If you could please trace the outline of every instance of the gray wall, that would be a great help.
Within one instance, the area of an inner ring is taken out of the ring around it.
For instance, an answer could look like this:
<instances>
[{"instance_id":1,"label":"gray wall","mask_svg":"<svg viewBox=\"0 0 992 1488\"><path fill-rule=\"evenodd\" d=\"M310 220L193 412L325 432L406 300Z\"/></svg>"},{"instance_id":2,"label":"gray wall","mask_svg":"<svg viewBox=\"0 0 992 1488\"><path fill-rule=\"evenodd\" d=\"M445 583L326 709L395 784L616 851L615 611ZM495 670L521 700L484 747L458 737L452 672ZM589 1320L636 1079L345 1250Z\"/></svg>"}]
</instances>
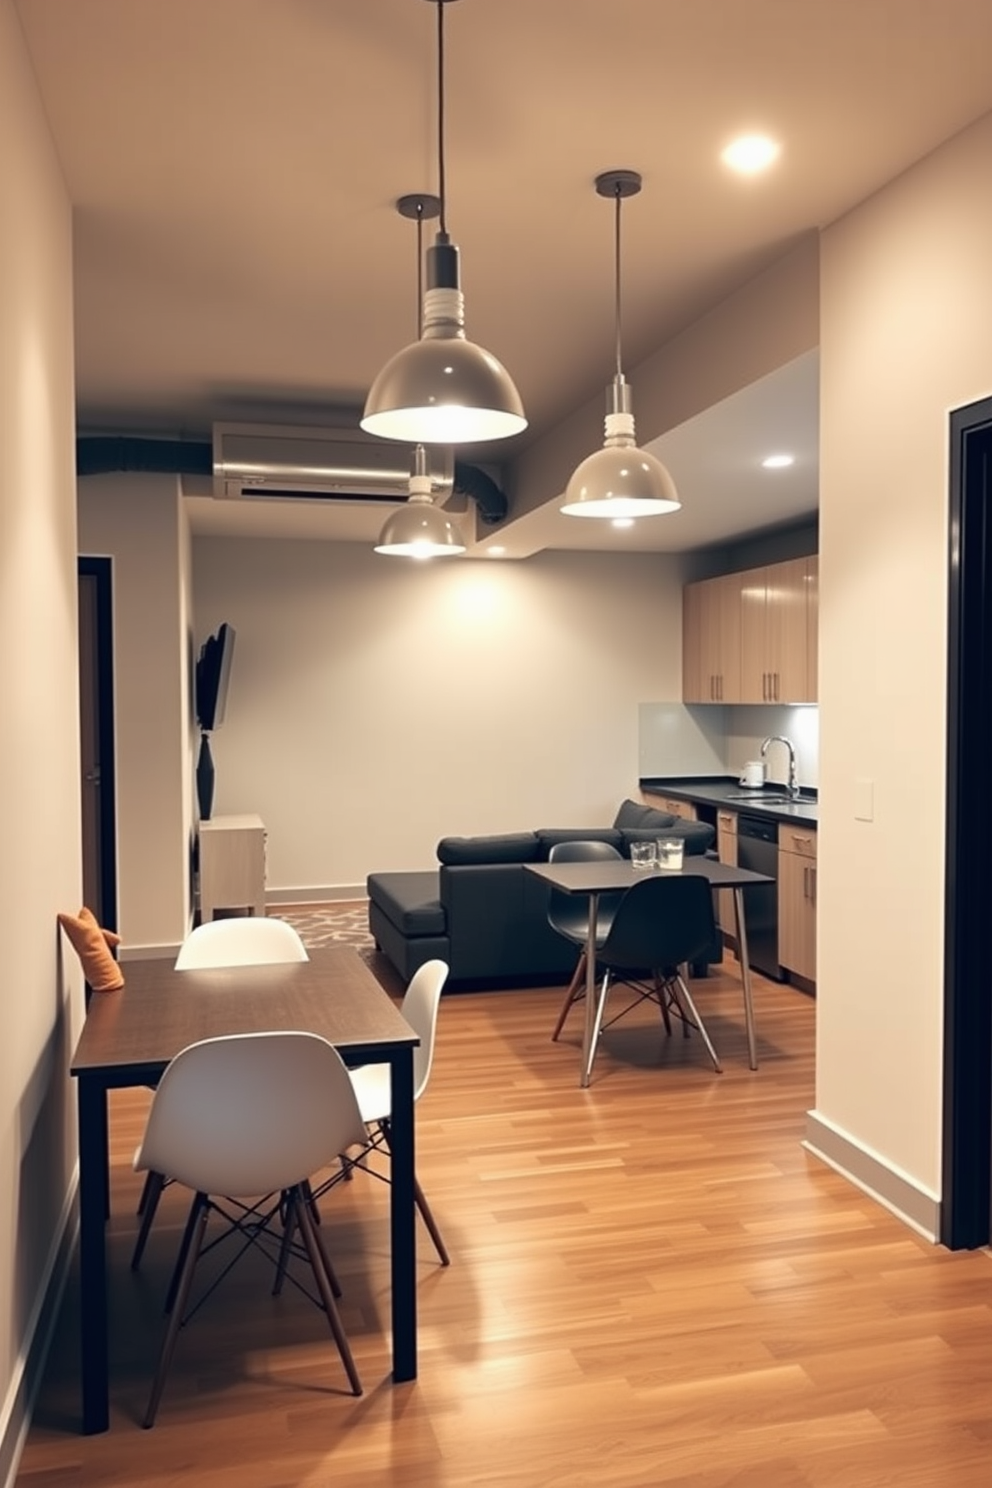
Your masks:
<instances>
[{"instance_id":1,"label":"gray wall","mask_svg":"<svg viewBox=\"0 0 992 1488\"><path fill-rule=\"evenodd\" d=\"M0 1019L0 1171L5 1176L0 1225L0 1479L5 1482L16 1454L37 1362L43 1303L67 1235L76 1164L74 1094L66 1070L82 1019L82 976L74 952L60 938L56 915L80 908L81 877L71 229L70 209L13 6L0 0L0 172L5 200L0 225L0 669L3 681L3 726L0 730L0 778L4 783L0 899L5 957Z\"/></svg>"},{"instance_id":2,"label":"gray wall","mask_svg":"<svg viewBox=\"0 0 992 1488\"><path fill-rule=\"evenodd\" d=\"M194 580L199 637L226 619L237 631L227 719L212 741L217 770L216 813L258 811L267 825L270 890L292 892L362 890L368 871L431 867L440 836L562 825L607 824L624 796L636 792L639 769L639 704L646 698L679 699L681 688L681 569L671 555L547 554L517 563L478 561L416 565L383 558L362 545L194 538Z\"/></svg>"}]
</instances>

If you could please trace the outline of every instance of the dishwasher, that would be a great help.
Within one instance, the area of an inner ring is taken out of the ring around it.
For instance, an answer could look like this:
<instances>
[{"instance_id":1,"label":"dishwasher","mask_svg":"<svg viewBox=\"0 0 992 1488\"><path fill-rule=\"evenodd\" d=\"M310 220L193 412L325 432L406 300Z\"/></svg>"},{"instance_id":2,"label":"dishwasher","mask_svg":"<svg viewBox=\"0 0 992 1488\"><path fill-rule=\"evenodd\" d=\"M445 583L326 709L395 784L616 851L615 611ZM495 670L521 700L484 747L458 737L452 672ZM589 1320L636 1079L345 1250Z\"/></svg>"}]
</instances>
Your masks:
<instances>
[{"instance_id":1,"label":"dishwasher","mask_svg":"<svg viewBox=\"0 0 992 1488\"><path fill-rule=\"evenodd\" d=\"M743 897L750 966L774 980L782 980L782 973L778 956L778 827L775 821L739 813L737 827L738 866L770 877L776 882L744 889Z\"/></svg>"}]
</instances>

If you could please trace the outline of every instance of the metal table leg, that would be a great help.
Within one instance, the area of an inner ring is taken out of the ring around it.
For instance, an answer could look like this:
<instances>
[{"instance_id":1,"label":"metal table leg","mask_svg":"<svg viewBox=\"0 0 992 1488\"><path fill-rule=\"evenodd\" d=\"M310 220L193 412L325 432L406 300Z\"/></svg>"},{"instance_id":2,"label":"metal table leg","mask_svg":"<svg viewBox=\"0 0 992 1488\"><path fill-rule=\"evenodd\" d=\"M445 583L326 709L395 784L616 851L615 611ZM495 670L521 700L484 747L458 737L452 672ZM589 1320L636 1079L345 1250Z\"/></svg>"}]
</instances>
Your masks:
<instances>
[{"instance_id":1,"label":"metal table leg","mask_svg":"<svg viewBox=\"0 0 992 1488\"><path fill-rule=\"evenodd\" d=\"M585 1009L580 1086L585 1089L589 1085L594 1051L592 1047L595 1017L597 929L599 893L594 891L589 894L586 951L586 978Z\"/></svg>"},{"instance_id":2,"label":"metal table leg","mask_svg":"<svg viewBox=\"0 0 992 1488\"><path fill-rule=\"evenodd\" d=\"M85 1435L106 1431L109 1424L109 1376L105 1228L109 1197L107 1134L107 1096L105 1087L93 1079L80 1078L78 1088L80 1175L80 1253L82 1428Z\"/></svg>"},{"instance_id":3,"label":"metal table leg","mask_svg":"<svg viewBox=\"0 0 992 1488\"><path fill-rule=\"evenodd\" d=\"M733 889L736 930L743 991L749 1060L749 1067L753 1070L758 1069L754 1023L750 969L742 887L738 886Z\"/></svg>"},{"instance_id":4,"label":"metal table leg","mask_svg":"<svg viewBox=\"0 0 992 1488\"><path fill-rule=\"evenodd\" d=\"M409 1048L398 1052L391 1062L391 1096L390 1151L391 1155L390 1226L393 1356L393 1379L396 1383L417 1379L417 1309L416 1276L414 1100L413 1091L413 1050Z\"/></svg>"}]
</instances>

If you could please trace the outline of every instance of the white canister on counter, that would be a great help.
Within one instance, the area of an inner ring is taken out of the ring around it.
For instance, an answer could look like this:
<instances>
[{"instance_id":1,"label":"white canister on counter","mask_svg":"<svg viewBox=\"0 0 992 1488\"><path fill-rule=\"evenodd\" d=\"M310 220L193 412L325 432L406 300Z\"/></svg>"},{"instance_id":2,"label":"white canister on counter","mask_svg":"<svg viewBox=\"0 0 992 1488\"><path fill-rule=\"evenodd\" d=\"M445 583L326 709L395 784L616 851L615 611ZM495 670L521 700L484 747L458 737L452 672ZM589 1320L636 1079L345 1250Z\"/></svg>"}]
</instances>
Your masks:
<instances>
[{"instance_id":1,"label":"white canister on counter","mask_svg":"<svg viewBox=\"0 0 992 1488\"><path fill-rule=\"evenodd\" d=\"M761 760L754 760L745 762L739 782L741 786L749 788L762 788L765 782L765 763Z\"/></svg>"}]
</instances>

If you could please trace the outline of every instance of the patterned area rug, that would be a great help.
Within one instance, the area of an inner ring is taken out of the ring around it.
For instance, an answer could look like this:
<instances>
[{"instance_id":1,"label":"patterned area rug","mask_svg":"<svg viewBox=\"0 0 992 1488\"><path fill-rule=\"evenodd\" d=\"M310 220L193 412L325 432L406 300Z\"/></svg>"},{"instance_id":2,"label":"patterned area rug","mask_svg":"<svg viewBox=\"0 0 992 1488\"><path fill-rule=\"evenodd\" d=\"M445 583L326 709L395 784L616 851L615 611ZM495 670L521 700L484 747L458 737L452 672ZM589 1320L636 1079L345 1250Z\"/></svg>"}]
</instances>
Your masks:
<instances>
[{"instance_id":1,"label":"patterned area rug","mask_svg":"<svg viewBox=\"0 0 992 1488\"><path fill-rule=\"evenodd\" d=\"M337 944L348 944L360 950L373 950L373 941L368 930L368 905L366 900L280 907L269 912L287 921L297 930L308 949Z\"/></svg>"}]
</instances>

